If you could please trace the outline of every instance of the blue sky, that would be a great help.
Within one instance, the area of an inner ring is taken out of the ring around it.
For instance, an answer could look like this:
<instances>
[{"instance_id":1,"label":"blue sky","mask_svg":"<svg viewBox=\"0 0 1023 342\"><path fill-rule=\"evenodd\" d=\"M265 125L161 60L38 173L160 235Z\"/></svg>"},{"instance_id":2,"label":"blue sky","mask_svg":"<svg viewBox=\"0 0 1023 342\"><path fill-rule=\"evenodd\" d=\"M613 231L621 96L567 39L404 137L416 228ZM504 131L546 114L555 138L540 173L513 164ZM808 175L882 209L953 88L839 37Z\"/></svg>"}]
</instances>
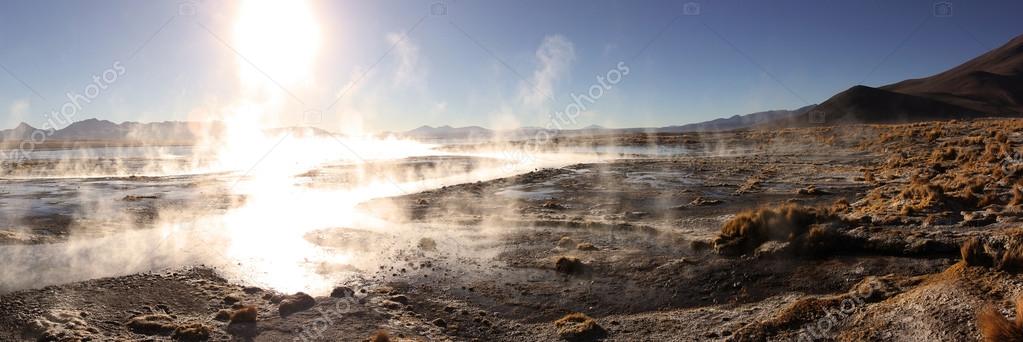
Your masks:
<instances>
[{"instance_id":1,"label":"blue sky","mask_svg":"<svg viewBox=\"0 0 1023 342\"><path fill-rule=\"evenodd\" d=\"M1023 1L952 1L951 16L935 16L934 1L829 1L697 1L698 15L686 15L686 1L443 1L444 13L430 13L434 1L314 1L309 4L321 38L308 84L287 90L286 104L274 108L274 125L314 124L332 130L406 130L422 125L546 126L552 113L564 111L573 101L571 94L583 94L622 62L630 71L585 109L567 128L596 124L612 127L665 126L772 109L788 109L818 102L857 83L876 86L937 73L1002 44L1023 32ZM3 1L0 11L0 105L0 126L12 127L22 120L39 127L67 101L67 92L79 94L99 75L117 63L126 71L74 114L75 121L94 117L116 121L211 120L221 117L242 94L238 69L256 68L269 79L279 78L256 63L258 56L240 56L231 35L239 5L224 1L43 1ZM286 23L268 20L265 25L272 28ZM323 113L310 121L308 113Z\"/></svg>"}]
</instances>

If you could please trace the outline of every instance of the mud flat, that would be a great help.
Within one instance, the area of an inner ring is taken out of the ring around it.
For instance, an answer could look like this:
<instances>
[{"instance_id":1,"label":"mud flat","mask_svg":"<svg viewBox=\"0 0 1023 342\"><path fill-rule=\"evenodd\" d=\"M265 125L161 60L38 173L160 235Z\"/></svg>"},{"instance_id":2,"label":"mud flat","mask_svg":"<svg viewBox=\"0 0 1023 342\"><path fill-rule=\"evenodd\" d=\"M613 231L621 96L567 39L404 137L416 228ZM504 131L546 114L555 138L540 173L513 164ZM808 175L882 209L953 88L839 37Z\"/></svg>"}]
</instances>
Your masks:
<instances>
[{"instance_id":1,"label":"mud flat","mask_svg":"<svg viewBox=\"0 0 1023 342\"><path fill-rule=\"evenodd\" d=\"M415 236L386 236L352 227L325 229L305 237L319 246L355 249L380 257L376 268L327 268L322 271L354 273L331 293L298 294L277 292L223 279L215 268L195 267L88 281L10 293L0 297L0 340L314 340L367 341L386 333L393 340L509 341L776 340L974 340L981 337L976 321L978 311L989 306L1011 318L1011 302L1023 291L1023 231L1018 229L1022 215L1023 123L1012 120L976 120L897 125L731 132L726 134L638 135L603 138L624 146L670 146L700 153L636 156L604 163L584 163L366 202L359 207L394 225L415 228ZM562 139L554 148L592 145L593 138Z\"/></svg>"}]
</instances>

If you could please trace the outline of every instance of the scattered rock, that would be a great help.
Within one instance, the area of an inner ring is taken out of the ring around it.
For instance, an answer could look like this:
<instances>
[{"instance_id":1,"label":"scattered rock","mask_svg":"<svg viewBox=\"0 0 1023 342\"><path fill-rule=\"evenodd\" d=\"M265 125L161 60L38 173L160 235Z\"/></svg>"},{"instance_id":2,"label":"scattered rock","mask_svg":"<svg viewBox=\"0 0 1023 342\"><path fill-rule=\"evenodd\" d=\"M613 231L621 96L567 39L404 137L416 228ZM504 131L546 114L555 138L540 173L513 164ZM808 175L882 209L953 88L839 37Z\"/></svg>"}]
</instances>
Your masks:
<instances>
[{"instance_id":1,"label":"scattered rock","mask_svg":"<svg viewBox=\"0 0 1023 342\"><path fill-rule=\"evenodd\" d=\"M241 302L242 300L241 296L236 294L231 294L226 296L225 296L223 300L223 303L229 305Z\"/></svg>"},{"instance_id":2,"label":"scattered rock","mask_svg":"<svg viewBox=\"0 0 1023 342\"><path fill-rule=\"evenodd\" d=\"M95 340L94 334L100 332L95 328L90 326L81 318L86 316L85 312L81 312L70 310L54 309L46 312L43 316L33 320L29 326L29 331L39 335L38 341L78 341Z\"/></svg>"},{"instance_id":3,"label":"scattered rock","mask_svg":"<svg viewBox=\"0 0 1023 342\"><path fill-rule=\"evenodd\" d=\"M600 250L592 244L590 243L581 243L576 246L577 250L586 251L595 251Z\"/></svg>"},{"instance_id":4,"label":"scattered rock","mask_svg":"<svg viewBox=\"0 0 1023 342\"><path fill-rule=\"evenodd\" d=\"M545 209L556 210L562 210L566 209L566 207L558 202L553 200L549 200L544 203L543 203L541 207Z\"/></svg>"},{"instance_id":5,"label":"scattered rock","mask_svg":"<svg viewBox=\"0 0 1023 342\"><path fill-rule=\"evenodd\" d=\"M146 199L157 199L160 197L156 196L152 196L132 195L127 195L122 199L123 201L132 202L140 201Z\"/></svg>"},{"instance_id":6,"label":"scattered rock","mask_svg":"<svg viewBox=\"0 0 1023 342\"><path fill-rule=\"evenodd\" d=\"M644 218L650 215L648 214L650 213L639 211L635 211L633 212L628 212L624 214L624 218L628 220L636 220Z\"/></svg>"},{"instance_id":7,"label":"scattered rock","mask_svg":"<svg viewBox=\"0 0 1023 342\"><path fill-rule=\"evenodd\" d=\"M263 296L263 299L267 300L271 303L274 304L278 304L282 302L287 296L281 294L275 293L268 293Z\"/></svg>"},{"instance_id":8,"label":"scattered rock","mask_svg":"<svg viewBox=\"0 0 1023 342\"><path fill-rule=\"evenodd\" d=\"M555 264L555 270L562 273L569 274L576 274L584 272L585 265L578 258L570 257L560 257Z\"/></svg>"},{"instance_id":9,"label":"scattered rock","mask_svg":"<svg viewBox=\"0 0 1023 342\"><path fill-rule=\"evenodd\" d=\"M396 295L389 298L390 301L398 303L405 305L408 305L410 302L408 298L406 296L402 295Z\"/></svg>"},{"instance_id":10,"label":"scattered rock","mask_svg":"<svg viewBox=\"0 0 1023 342\"><path fill-rule=\"evenodd\" d=\"M681 258L679 259L673 260L661 265L656 268L658 270L663 270L672 271L676 270L681 267L688 265L694 264L696 263L685 258Z\"/></svg>"},{"instance_id":11,"label":"scattered rock","mask_svg":"<svg viewBox=\"0 0 1023 342\"><path fill-rule=\"evenodd\" d=\"M447 322L442 319L439 318L434 320L431 323L434 325L442 328L447 327Z\"/></svg>"},{"instance_id":12,"label":"scattered rock","mask_svg":"<svg viewBox=\"0 0 1023 342\"><path fill-rule=\"evenodd\" d=\"M962 212L963 220L960 224L965 227L980 227L989 225L995 223L997 220L997 215L989 213L981 212Z\"/></svg>"},{"instance_id":13,"label":"scattered rock","mask_svg":"<svg viewBox=\"0 0 1023 342\"><path fill-rule=\"evenodd\" d=\"M434 251L437 249L437 245L436 241L430 238L423 238L419 240L418 244L418 248L424 251Z\"/></svg>"},{"instance_id":14,"label":"scattered rock","mask_svg":"<svg viewBox=\"0 0 1023 342\"><path fill-rule=\"evenodd\" d=\"M215 320L223 322L226 322L230 320L232 315L232 311L225 309L221 309L215 314L214 319Z\"/></svg>"},{"instance_id":15,"label":"scattered rock","mask_svg":"<svg viewBox=\"0 0 1023 342\"><path fill-rule=\"evenodd\" d=\"M330 297L335 298L343 298L354 297L355 292L350 287L344 286L339 286L332 290Z\"/></svg>"},{"instance_id":16,"label":"scattered rock","mask_svg":"<svg viewBox=\"0 0 1023 342\"><path fill-rule=\"evenodd\" d=\"M754 257L759 259L784 256L791 252L792 243L781 241L767 241L756 248L753 252Z\"/></svg>"},{"instance_id":17,"label":"scattered rock","mask_svg":"<svg viewBox=\"0 0 1023 342\"><path fill-rule=\"evenodd\" d=\"M713 243L709 241L703 240L692 240L690 243L690 248L694 251L702 251L710 249L713 247Z\"/></svg>"},{"instance_id":18,"label":"scattered rock","mask_svg":"<svg viewBox=\"0 0 1023 342\"><path fill-rule=\"evenodd\" d=\"M179 327L174 322L173 318L168 315L162 314L153 314L151 315L143 315L132 318L127 324L128 328L134 332L145 335L170 335Z\"/></svg>"},{"instance_id":19,"label":"scattered rock","mask_svg":"<svg viewBox=\"0 0 1023 342\"><path fill-rule=\"evenodd\" d=\"M797 190L796 193L799 195L817 196L829 194L829 193L823 190L821 190L817 188L813 185L809 185L809 186Z\"/></svg>"},{"instance_id":20,"label":"scattered rock","mask_svg":"<svg viewBox=\"0 0 1023 342\"><path fill-rule=\"evenodd\" d=\"M690 202L690 206L707 206L718 205L723 203L723 201L714 199L707 199L703 197L697 197L692 201Z\"/></svg>"},{"instance_id":21,"label":"scattered rock","mask_svg":"<svg viewBox=\"0 0 1023 342\"><path fill-rule=\"evenodd\" d=\"M246 306L230 313L229 318L230 324L251 323L256 323L258 316L258 311L255 306Z\"/></svg>"},{"instance_id":22,"label":"scattered rock","mask_svg":"<svg viewBox=\"0 0 1023 342\"><path fill-rule=\"evenodd\" d=\"M315 306L316 302L314 298L309 295L302 292L299 292L294 295L288 296L281 301L279 307L279 312L281 316L287 316L302 311L308 310Z\"/></svg>"}]
</instances>

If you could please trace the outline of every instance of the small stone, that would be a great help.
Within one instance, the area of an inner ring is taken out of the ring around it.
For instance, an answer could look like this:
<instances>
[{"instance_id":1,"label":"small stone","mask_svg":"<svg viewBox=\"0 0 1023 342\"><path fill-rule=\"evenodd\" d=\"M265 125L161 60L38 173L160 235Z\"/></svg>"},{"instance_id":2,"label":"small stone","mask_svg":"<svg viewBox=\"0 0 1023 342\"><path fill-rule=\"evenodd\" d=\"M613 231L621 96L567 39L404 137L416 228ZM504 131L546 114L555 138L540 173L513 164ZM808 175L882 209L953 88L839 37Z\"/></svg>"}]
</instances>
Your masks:
<instances>
[{"instance_id":1,"label":"small stone","mask_svg":"<svg viewBox=\"0 0 1023 342\"><path fill-rule=\"evenodd\" d=\"M577 258L571 257L560 257L555 264L555 270L559 272L569 274L573 274L582 273L584 268L584 264Z\"/></svg>"},{"instance_id":2,"label":"small stone","mask_svg":"<svg viewBox=\"0 0 1023 342\"><path fill-rule=\"evenodd\" d=\"M223 299L223 303L229 305L241 302L242 300L241 296L240 296L236 294L232 294L225 296Z\"/></svg>"},{"instance_id":3,"label":"small stone","mask_svg":"<svg viewBox=\"0 0 1023 342\"><path fill-rule=\"evenodd\" d=\"M258 313L257 309L253 306L247 306L240 309L231 312L229 318L230 324L247 323L252 323L256 322L258 317Z\"/></svg>"},{"instance_id":4,"label":"small stone","mask_svg":"<svg viewBox=\"0 0 1023 342\"><path fill-rule=\"evenodd\" d=\"M396 295L389 298L390 301L400 303L406 305L408 305L410 301L409 300L406 296L402 295Z\"/></svg>"},{"instance_id":5,"label":"small stone","mask_svg":"<svg viewBox=\"0 0 1023 342\"><path fill-rule=\"evenodd\" d=\"M230 310L222 309L217 312L217 313L214 318L214 319L218 321L225 322L230 320L232 314Z\"/></svg>"},{"instance_id":6,"label":"small stone","mask_svg":"<svg viewBox=\"0 0 1023 342\"><path fill-rule=\"evenodd\" d=\"M315 306L316 302L314 298L302 292L299 292L293 295L288 296L281 301L278 310L281 316L287 316L302 311L308 310Z\"/></svg>"},{"instance_id":7,"label":"small stone","mask_svg":"<svg viewBox=\"0 0 1023 342\"><path fill-rule=\"evenodd\" d=\"M331 292L330 297L337 298L343 298L354 297L355 292L350 287L344 286L337 287Z\"/></svg>"}]
</instances>

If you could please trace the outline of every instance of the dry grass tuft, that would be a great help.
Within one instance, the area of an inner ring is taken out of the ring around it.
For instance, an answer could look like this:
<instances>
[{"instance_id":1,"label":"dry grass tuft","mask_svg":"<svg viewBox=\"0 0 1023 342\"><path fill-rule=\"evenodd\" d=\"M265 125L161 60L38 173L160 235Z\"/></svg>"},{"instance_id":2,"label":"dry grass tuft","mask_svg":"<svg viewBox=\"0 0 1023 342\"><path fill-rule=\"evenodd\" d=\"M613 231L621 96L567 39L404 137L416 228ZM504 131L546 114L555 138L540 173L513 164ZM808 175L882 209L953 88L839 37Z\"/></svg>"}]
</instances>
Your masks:
<instances>
[{"instance_id":1,"label":"dry grass tuft","mask_svg":"<svg viewBox=\"0 0 1023 342\"><path fill-rule=\"evenodd\" d=\"M970 266L982 266L989 267L993 265L993 260L991 256L985 252L984 247L980 240L976 238L969 239L962 245L960 250L963 262Z\"/></svg>"},{"instance_id":2,"label":"dry grass tuft","mask_svg":"<svg viewBox=\"0 0 1023 342\"><path fill-rule=\"evenodd\" d=\"M1011 146L1006 142L993 142L986 145L983 153L980 158L980 161L987 163L995 163L999 161L1004 159L1010 155L1011 151Z\"/></svg>"},{"instance_id":3,"label":"dry grass tuft","mask_svg":"<svg viewBox=\"0 0 1023 342\"><path fill-rule=\"evenodd\" d=\"M560 337L568 341L578 342L589 341L595 341L606 337L607 333L595 320L584 314L580 313L572 313L554 322Z\"/></svg>"},{"instance_id":4,"label":"dry grass tuft","mask_svg":"<svg viewBox=\"0 0 1023 342\"><path fill-rule=\"evenodd\" d=\"M1009 203L1007 204L1010 206L1018 206L1023 205L1023 191L1021 191L1019 185L1017 185L1012 187L1012 197Z\"/></svg>"},{"instance_id":5,"label":"dry grass tuft","mask_svg":"<svg viewBox=\"0 0 1023 342\"><path fill-rule=\"evenodd\" d=\"M1023 244L1017 244L1007 247L1003 254L998 268L1000 268L1006 271L1013 272L1018 272L1023 271Z\"/></svg>"},{"instance_id":6,"label":"dry grass tuft","mask_svg":"<svg viewBox=\"0 0 1023 342\"><path fill-rule=\"evenodd\" d=\"M198 323L189 324L180 326L174 331L172 337L174 340L190 342L207 341L210 339L212 333L212 329L205 325Z\"/></svg>"},{"instance_id":7,"label":"dry grass tuft","mask_svg":"<svg viewBox=\"0 0 1023 342\"><path fill-rule=\"evenodd\" d=\"M815 209L788 204L774 208L762 208L755 210L742 212L729 221L723 226L718 238L714 242L715 248L720 254L731 255L737 255L751 251L767 241L792 241L797 237L804 235L809 231L811 225L831 218Z\"/></svg>"},{"instance_id":8,"label":"dry grass tuft","mask_svg":"<svg viewBox=\"0 0 1023 342\"><path fill-rule=\"evenodd\" d=\"M876 181L874 174L871 170L863 170L864 174L863 178L865 182L870 183L875 183Z\"/></svg>"},{"instance_id":9,"label":"dry grass tuft","mask_svg":"<svg viewBox=\"0 0 1023 342\"><path fill-rule=\"evenodd\" d=\"M967 241L961 246L961 253L964 263L969 266L976 266L993 267L997 269L1012 273L1016 273L1023 272L1023 231L1018 230L1007 233L1009 234L1002 239L996 239L992 241L985 242L975 238Z\"/></svg>"},{"instance_id":10,"label":"dry grass tuft","mask_svg":"<svg viewBox=\"0 0 1023 342\"><path fill-rule=\"evenodd\" d=\"M914 176L912 180L896 197L901 202L900 211L907 215L912 213L927 210L939 206L944 203L946 197L943 188L930 182L928 178L921 176Z\"/></svg>"},{"instance_id":11,"label":"dry grass tuft","mask_svg":"<svg viewBox=\"0 0 1023 342\"><path fill-rule=\"evenodd\" d=\"M937 149L933 151L930 157L930 163L939 163L943 162L954 161L959 158L961 149L958 147L949 146L942 149Z\"/></svg>"},{"instance_id":12,"label":"dry grass tuft","mask_svg":"<svg viewBox=\"0 0 1023 342\"><path fill-rule=\"evenodd\" d=\"M980 331L984 341L993 342L1007 342L1018 341L1023 342L1023 298L1016 300L1016 318L1015 322L1010 321L1005 317L995 308L991 306L986 307L979 312L977 319L977 326Z\"/></svg>"},{"instance_id":13,"label":"dry grass tuft","mask_svg":"<svg viewBox=\"0 0 1023 342\"><path fill-rule=\"evenodd\" d=\"M380 330L376 332L369 338L369 342L390 342L390 338L388 333L384 330Z\"/></svg>"},{"instance_id":14,"label":"dry grass tuft","mask_svg":"<svg viewBox=\"0 0 1023 342\"><path fill-rule=\"evenodd\" d=\"M845 199L836 200L828 210L829 213L834 215L835 214L843 213L849 211L851 207L850 203Z\"/></svg>"}]
</instances>

